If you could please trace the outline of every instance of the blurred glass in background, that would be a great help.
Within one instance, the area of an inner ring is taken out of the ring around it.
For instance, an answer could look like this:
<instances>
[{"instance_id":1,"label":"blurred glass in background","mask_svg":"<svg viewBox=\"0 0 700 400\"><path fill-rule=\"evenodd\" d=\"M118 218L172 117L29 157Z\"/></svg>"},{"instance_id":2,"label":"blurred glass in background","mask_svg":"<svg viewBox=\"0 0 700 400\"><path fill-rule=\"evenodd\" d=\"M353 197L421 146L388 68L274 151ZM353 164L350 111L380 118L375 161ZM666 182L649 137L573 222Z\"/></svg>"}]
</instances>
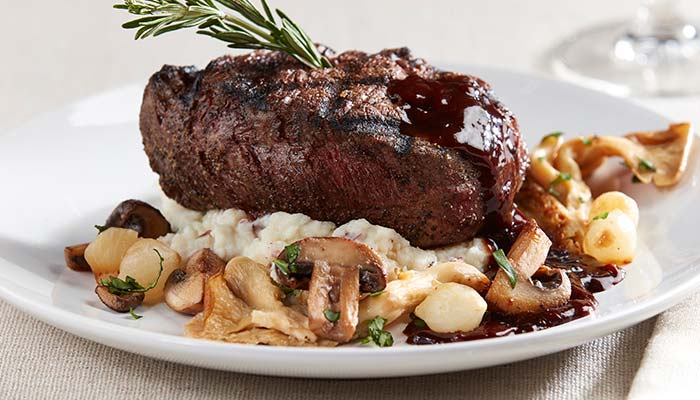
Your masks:
<instances>
[{"instance_id":1,"label":"blurred glass in background","mask_svg":"<svg viewBox=\"0 0 700 400\"><path fill-rule=\"evenodd\" d=\"M640 95L661 96L700 94L700 27L690 22L679 12L677 0L643 0L635 18L628 22L602 25L583 31L560 44L550 55L550 66L558 76L620 96Z\"/></svg>"}]
</instances>

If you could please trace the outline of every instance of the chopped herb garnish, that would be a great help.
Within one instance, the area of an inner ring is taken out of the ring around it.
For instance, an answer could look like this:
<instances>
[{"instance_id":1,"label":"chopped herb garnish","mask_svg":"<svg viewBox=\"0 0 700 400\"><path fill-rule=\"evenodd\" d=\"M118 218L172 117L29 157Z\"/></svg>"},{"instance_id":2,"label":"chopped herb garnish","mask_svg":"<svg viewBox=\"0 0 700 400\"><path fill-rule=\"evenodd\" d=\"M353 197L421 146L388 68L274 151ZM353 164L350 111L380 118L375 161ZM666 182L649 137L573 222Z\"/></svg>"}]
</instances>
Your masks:
<instances>
[{"instance_id":1,"label":"chopped herb garnish","mask_svg":"<svg viewBox=\"0 0 700 400\"><path fill-rule=\"evenodd\" d=\"M563 172L559 174L550 184L548 192L555 196L559 196L559 192L554 188L559 184L563 182L571 180L571 175L568 173Z\"/></svg>"},{"instance_id":2,"label":"chopped herb garnish","mask_svg":"<svg viewBox=\"0 0 700 400\"><path fill-rule=\"evenodd\" d=\"M642 181L635 175L633 175L631 179L631 182L635 184L642 183Z\"/></svg>"},{"instance_id":3,"label":"chopped herb garnish","mask_svg":"<svg viewBox=\"0 0 700 400\"><path fill-rule=\"evenodd\" d=\"M424 320L423 320L415 315L414 313L410 313L409 316L410 320L413 322L416 327L421 328L425 328L428 326L427 325Z\"/></svg>"},{"instance_id":4,"label":"chopped herb garnish","mask_svg":"<svg viewBox=\"0 0 700 400\"><path fill-rule=\"evenodd\" d=\"M287 261L291 264L295 264L297 258L300 252L300 245L296 244L293 244L286 246L284 250Z\"/></svg>"},{"instance_id":5,"label":"chopped herb garnish","mask_svg":"<svg viewBox=\"0 0 700 400\"><path fill-rule=\"evenodd\" d=\"M544 141L551 137L552 138L557 138L563 135L565 133L558 131L557 132L553 132L544 136L541 141L543 142Z\"/></svg>"},{"instance_id":6,"label":"chopped herb garnish","mask_svg":"<svg viewBox=\"0 0 700 400\"><path fill-rule=\"evenodd\" d=\"M98 231L98 233L101 233L109 229L109 226L95 225L94 226Z\"/></svg>"},{"instance_id":7,"label":"chopped herb garnish","mask_svg":"<svg viewBox=\"0 0 700 400\"><path fill-rule=\"evenodd\" d=\"M301 289L293 289L287 286L281 285L280 288L283 292L286 295L295 297L301 294Z\"/></svg>"},{"instance_id":8,"label":"chopped herb garnish","mask_svg":"<svg viewBox=\"0 0 700 400\"><path fill-rule=\"evenodd\" d=\"M642 159L640 159L639 163L639 167L640 169L644 169L652 172L656 172L657 169L656 168L652 163L646 160Z\"/></svg>"},{"instance_id":9,"label":"chopped herb garnish","mask_svg":"<svg viewBox=\"0 0 700 400\"><path fill-rule=\"evenodd\" d=\"M541 156L537 157L538 161L543 162L545 160L545 156Z\"/></svg>"},{"instance_id":10,"label":"chopped herb garnish","mask_svg":"<svg viewBox=\"0 0 700 400\"><path fill-rule=\"evenodd\" d=\"M517 283L518 275L517 271L514 268L509 261L502 249L499 249L493 252L493 257L496 262L501 270L505 272L510 282L511 288L515 288Z\"/></svg>"},{"instance_id":11,"label":"chopped herb garnish","mask_svg":"<svg viewBox=\"0 0 700 400\"><path fill-rule=\"evenodd\" d=\"M300 245L296 244L292 244L285 247L284 250L286 260L276 259L272 261L275 266L285 275L289 275L291 273L296 273L298 270L297 266L296 261L300 252Z\"/></svg>"},{"instance_id":12,"label":"chopped herb garnish","mask_svg":"<svg viewBox=\"0 0 700 400\"><path fill-rule=\"evenodd\" d=\"M340 317L340 312L336 312L329 309L327 309L323 311L323 313L326 319L330 322L337 322Z\"/></svg>"},{"instance_id":13,"label":"chopped herb garnish","mask_svg":"<svg viewBox=\"0 0 700 400\"><path fill-rule=\"evenodd\" d=\"M380 290L380 291L373 292L369 294L369 297L375 297L380 295L386 292L384 290Z\"/></svg>"},{"instance_id":14,"label":"chopped herb garnish","mask_svg":"<svg viewBox=\"0 0 700 400\"><path fill-rule=\"evenodd\" d=\"M273 259L272 263L285 275L289 275L289 264L286 262L282 260L278 259Z\"/></svg>"},{"instance_id":15,"label":"chopped herb garnish","mask_svg":"<svg viewBox=\"0 0 700 400\"><path fill-rule=\"evenodd\" d=\"M145 287L141 286L135 279L130 276L126 276L125 281L115 276L109 276L109 279L102 278L100 282L102 286L105 286L111 294L120 295L125 295L133 293L144 293L154 288L157 284L161 276L164 267L163 266L164 259L157 249L153 249L159 257L160 269L158 274L154 281L149 286Z\"/></svg>"},{"instance_id":16,"label":"chopped herb garnish","mask_svg":"<svg viewBox=\"0 0 700 400\"><path fill-rule=\"evenodd\" d=\"M609 212L604 212L594 217L593 220L603 220L607 218L609 214Z\"/></svg>"},{"instance_id":17,"label":"chopped herb garnish","mask_svg":"<svg viewBox=\"0 0 700 400\"><path fill-rule=\"evenodd\" d=\"M133 319L136 320L143 318L143 316L142 315L138 315L134 312L133 308L130 308L129 311L130 314Z\"/></svg>"},{"instance_id":18,"label":"chopped herb garnish","mask_svg":"<svg viewBox=\"0 0 700 400\"><path fill-rule=\"evenodd\" d=\"M371 341L375 343L378 347L388 347L392 346L394 341L393 337L391 333L383 329L387 319L378 316L368 322L368 329L369 335L362 340L361 343L365 344Z\"/></svg>"},{"instance_id":19,"label":"chopped herb garnish","mask_svg":"<svg viewBox=\"0 0 700 400\"><path fill-rule=\"evenodd\" d=\"M582 197L580 197L578 198L580 203L582 204L586 202L586 200Z\"/></svg>"},{"instance_id":20,"label":"chopped herb garnish","mask_svg":"<svg viewBox=\"0 0 700 400\"><path fill-rule=\"evenodd\" d=\"M582 137L581 140L584 145L588 145L587 146L592 144L592 140L591 139L586 137Z\"/></svg>"}]
</instances>

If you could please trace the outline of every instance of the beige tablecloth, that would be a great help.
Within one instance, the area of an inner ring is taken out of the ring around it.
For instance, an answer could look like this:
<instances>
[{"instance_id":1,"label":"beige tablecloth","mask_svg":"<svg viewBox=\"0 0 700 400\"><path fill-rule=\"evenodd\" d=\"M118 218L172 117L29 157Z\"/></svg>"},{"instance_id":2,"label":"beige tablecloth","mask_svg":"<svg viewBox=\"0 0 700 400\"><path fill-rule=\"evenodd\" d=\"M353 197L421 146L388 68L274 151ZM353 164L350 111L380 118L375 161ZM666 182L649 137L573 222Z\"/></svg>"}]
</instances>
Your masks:
<instances>
[{"instance_id":1,"label":"beige tablecloth","mask_svg":"<svg viewBox=\"0 0 700 400\"><path fill-rule=\"evenodd\" d=\"M34 320L6 304L0 304L0 310L4 323L0 324L0 399L72 398L83 399L179 399L200 398L223 399L405 399L420 398L451 399L502 399L565 398L588 399L622 398L627 393L642 357L643 350L654 327L654 321L650 320L634 327L571 350L533 360L497 367L458 373L409 378L355 381L286 379L244 375L201 369L148 359L86 341Z\"/></svg>"},{"instance_id":2,"label":"beige tablecloth","mask_svg":"<svg viewBox=\"0 0 700 400\"><path fill-rule=\"evenodd\" d=\"M501 399L557 398L586 399L625 398L637 374L633 395L637 396L659 387L654 368L669 368L656 358L664 347L664 330L691 337L698 331L686 325L657 327L648 355L644 355L655 328L655 319L568 351L510 365L451 374L401 379L362 381L318 381L260 377L198 369L149 359L88 342L32 319L0 301L0 399L74 398L78 399L113 398L183 399L194 398L250 399L287 398L320 399L370 398L379 399L433 398L438 399L466 398ZM536 72L540 54L564 37L592 24L633 14L636 0L557 1L436 1L432 2L363 0L348 2L271 0L299 20L312 36L339 49L359 48L370 51L389 46L410 45L415 53L433 61L484 64ZM163 64L201 64L225 51L221 44L185 33L137 43L118 27L125 17L110 9L108 1L74 0L67 2L28 0L3 4L4 18L0 27L2 70L0 77L0 129L4 130L57 105L116 85L142 80ZM685 99L651 100L644 102L677 119L700 119L700 102ZM700 306L700 295L676 308L676 315L696 311ZM700 3L687 0L681 4L690 13L700 18ZM637 375L643 356L646 362Z\"/></svg>"}]
</instances>

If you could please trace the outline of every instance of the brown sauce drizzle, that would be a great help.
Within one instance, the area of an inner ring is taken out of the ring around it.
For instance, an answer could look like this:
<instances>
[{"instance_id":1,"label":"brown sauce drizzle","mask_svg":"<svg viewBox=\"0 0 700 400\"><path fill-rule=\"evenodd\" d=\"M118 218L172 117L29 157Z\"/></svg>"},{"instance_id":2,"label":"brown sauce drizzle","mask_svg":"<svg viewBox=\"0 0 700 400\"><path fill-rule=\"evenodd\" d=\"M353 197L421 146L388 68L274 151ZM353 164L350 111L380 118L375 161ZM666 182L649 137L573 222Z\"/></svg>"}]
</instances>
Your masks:
<instances>
[{"instance_id":1,"label":"brown sauce drizzle","mask_svg":"<svg viewBox=\"0 0 700 400\"><path fill-rule=\"evenodd\" d=\"M444 147L457 149L479 169L481 186L486 194L485 201L486 206L485 215L510 213L510 205L503 200L507 197L505 184L496 182L497 171L514 160L508 156L515 147L516 134L509 123L512 116L492 95L487 84L476 78L468 76L447 74L435 79L425 79L415 75L410 75L405 79L391 81L388 86L389 97L404 110L409 119L401 122L400 128L401 134L421 138ZM467 121L474 127L465 127L465 109L476 106L482 108L476 114L482 117L475 121ZM455 135L463 131L468 138L463 137L458 141Z\"/></svg>"},{"instance_id":2,"label":"brown sauce drizzle","mask_svg":"<svg viewBox=\"0 0 700 400\"><path fill-rule=\"evenodd\" d=\"M400 129L402 134L423 139L444 147L456 149L478 168L481 187L485 195L485 223L480 234L491 238L493 248L508 250L521 231L530 221L506 200L510 182L497 182L498 171L514 161L511 155L517 141L511 114L493 97L487 84L477 78L461 75L442 74L436 79L426 79L416 75L409 75L406 79L389 82L388 89L389 97L405 111L407 119L401 122ZM541 330L562 324L589 315L597 305L593 293L605 290L623 280L624 272L612 264L604 265L589 257L572 255L565 251L552 249L545 263L548 267L566 270L572 282L572 296L567 304L540 313L511 316L492 311L487 312L480 326L473 331L442 334L431 331L424 325L411 321L404 331L410 344L428 344L466 341ZM545 286L553 283L550 276L541 272L533 276L533 281ZM492 279L498 267L494 264L486 274ZM465 121L465 115L471 115L470 120ZM467 110L471 107L480 107L473 110Z\"/></svg>"},{"instance_id":3,"label":"brown sauce drizzle","mask_svg":"<svg viewBox=\"0 0 700 400\"><path fill-rule=\"evenodd\" d=\"M480 235L490 238L494 243L495 247L494 250L500 248L507 252L525 227L534 222L523 214L516 205L510 212L504 215L494 214L480 232ZM496 266L495 262L491 263Z\"/></svg>"},{"instance_id":4,"label":"brown sauce drizzle","mask_svg":"<svg viewBox=\"0 0 700 400\"><path fill-rule=\"evenodd\" d=\"M410 322L403 332L408 336L407 343L419 345L468 341L479 339L498 337L541 330L560 325L586 316L592 313L597 304L593 294L607 289L620 282L624 279L624 271L613 264L602 264L587 256L573 255L564 250L551 249L545 265L566 270L572 283L572 296L567 304L538 313L513 316L491 311L487 312L480 326L474 330L469 332L439 333L429 330L424 324L420 324L415 321ZM533 278L542 280L545 285L547 277L535 275Z\"/></svg>"}]
</instances>

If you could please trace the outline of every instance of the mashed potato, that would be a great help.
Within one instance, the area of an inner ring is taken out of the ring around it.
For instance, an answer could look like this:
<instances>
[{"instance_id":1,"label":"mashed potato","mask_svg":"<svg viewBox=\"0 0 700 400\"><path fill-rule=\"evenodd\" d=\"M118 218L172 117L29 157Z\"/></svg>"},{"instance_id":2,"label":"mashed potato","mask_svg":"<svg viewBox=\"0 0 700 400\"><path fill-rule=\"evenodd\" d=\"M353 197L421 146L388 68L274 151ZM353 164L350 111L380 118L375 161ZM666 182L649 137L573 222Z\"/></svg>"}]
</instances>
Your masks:
<instances>
[{"instance_id":1,"label":"mashed potato","mask_svg":"<svg viewBox=\"0 0 700 400\"><path fill-rule=\"evenodd\" d=\"M372 248L382 259L392 280L399 270L423 270L438 262L461 260L483 271L488 263L491 251L485 240L479 238L440 249L426 250L411 246L408 241L392 229L372 224L363 219L354 220L337 227L333 223L313 220L304 214L291 214L283 212L276 212L253 220L245 212L236 209L220 210L210 210L205 213L186 209L171 199L163 196L162 212L175 231L159 239L179 253L184 260L200 248L210 248L226 262L236 256L243 255L267 266L289 243L309 237L343 237L363 243Z\"/></svg>"}]
</instances>

